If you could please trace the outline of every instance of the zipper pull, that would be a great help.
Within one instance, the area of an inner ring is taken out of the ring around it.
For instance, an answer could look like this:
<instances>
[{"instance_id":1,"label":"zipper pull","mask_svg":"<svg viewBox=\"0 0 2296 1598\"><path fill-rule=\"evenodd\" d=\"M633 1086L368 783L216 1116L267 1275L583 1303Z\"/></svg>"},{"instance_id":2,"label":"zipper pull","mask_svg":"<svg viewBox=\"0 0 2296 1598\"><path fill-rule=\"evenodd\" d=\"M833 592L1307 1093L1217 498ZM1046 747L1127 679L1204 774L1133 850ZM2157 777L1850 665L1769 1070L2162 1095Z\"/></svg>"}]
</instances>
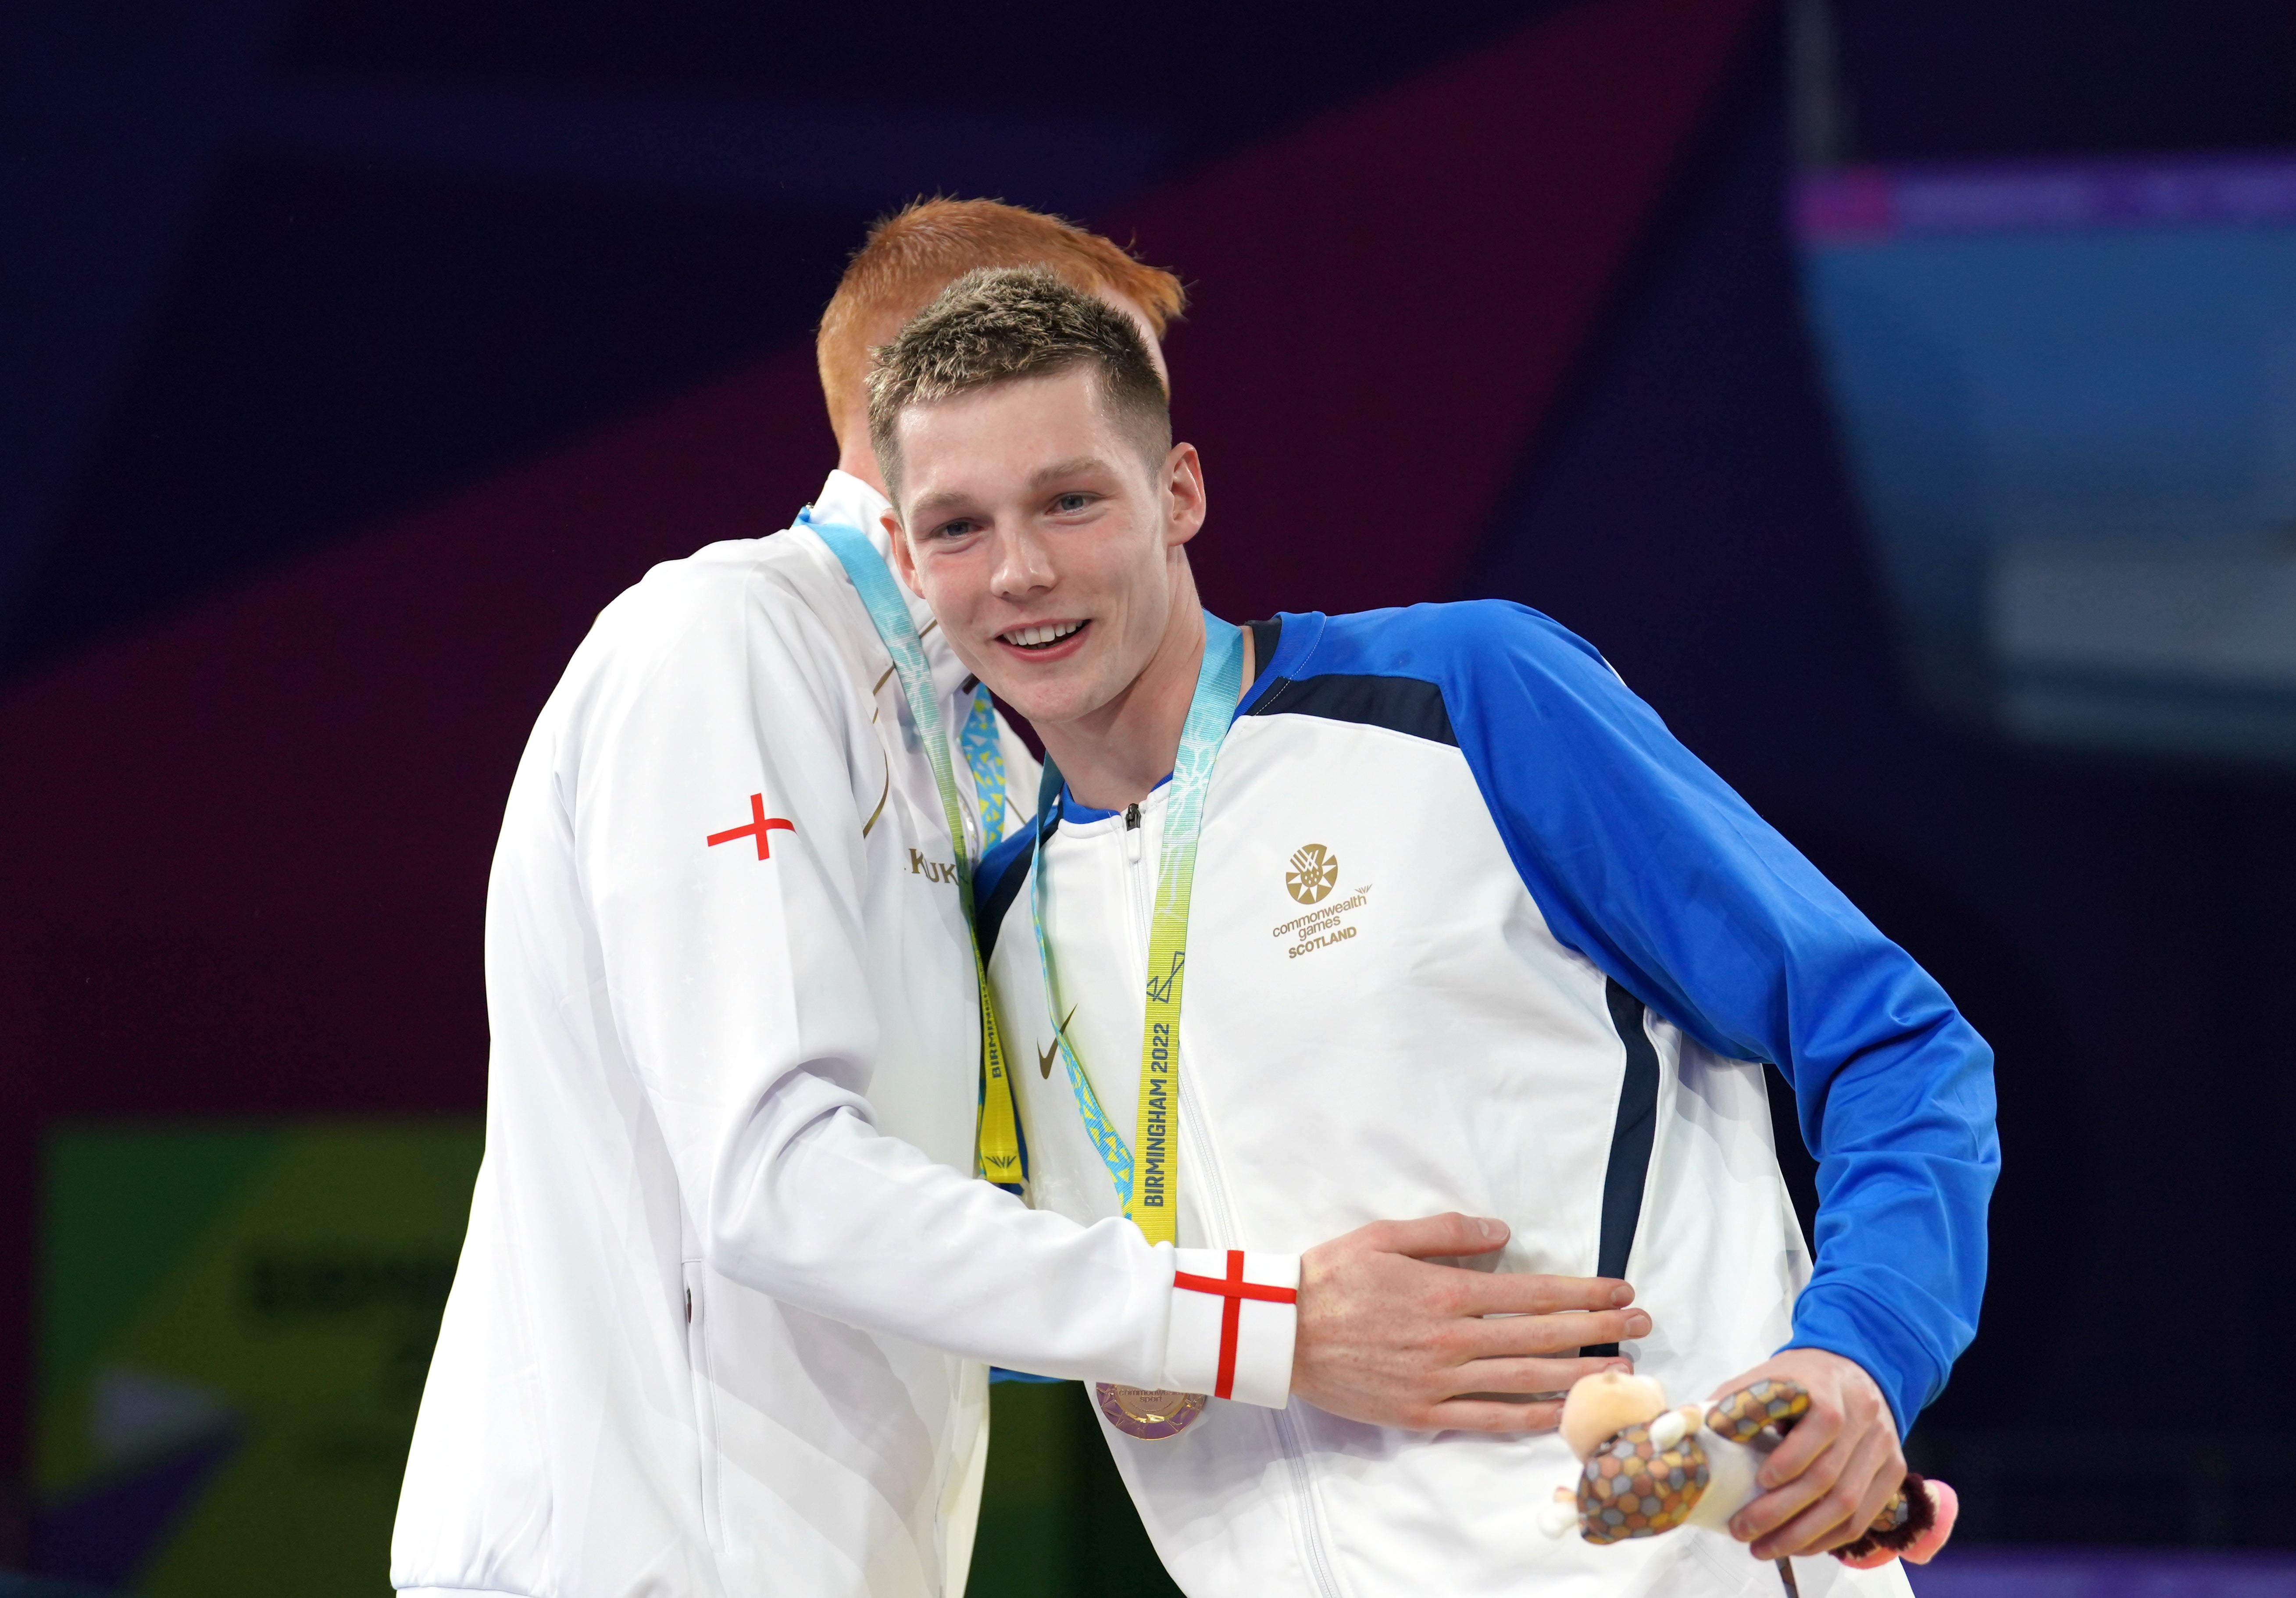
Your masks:
<instances>
[{"instance_id":1,"label":"zipper pull","mask_svg":"<svg viewBox=\"0 0 2296 1598\"><path fill-rule=\"evenodd\" d=\"M1141 814L1137 803L1128 805L1125 814L1127 852L1128 863L1136 864L1141 859L1140 845Z\"/></svg>"}]
</instances>

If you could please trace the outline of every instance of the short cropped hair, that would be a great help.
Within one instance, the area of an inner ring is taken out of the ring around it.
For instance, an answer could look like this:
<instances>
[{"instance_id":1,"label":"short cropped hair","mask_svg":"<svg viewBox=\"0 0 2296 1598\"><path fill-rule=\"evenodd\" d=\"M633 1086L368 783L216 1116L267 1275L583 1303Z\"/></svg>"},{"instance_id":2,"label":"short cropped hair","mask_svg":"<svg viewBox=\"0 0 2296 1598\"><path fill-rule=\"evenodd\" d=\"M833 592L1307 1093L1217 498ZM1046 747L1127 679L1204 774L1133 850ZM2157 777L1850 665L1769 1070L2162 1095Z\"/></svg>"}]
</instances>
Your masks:
<instances>
[{"instance_id":1,"label":"short cropped hair","mask_svg":"<svg viewBox=\"0 0 2296 1598\"><path fill-rule=\"evenodd\" d=\"M1145 340L1134 320L1095 295L1074 289L1046 270L1006 268L971 271L959 278L877 352L879 364L869 378L871 438L879 466L898 503L901 469L897 428L901 412L994 384L1059 373L1084 365L1095 370L1099 397L1111 421L1140 448L1152 472L1160 468L1171 446L1168 399Z\"/></svg>"},{"instance_id":2,"label":"short cropped hair","mask_svg":"<svg viewBox=\"0 0 2296 1598\"><path fill-rule=\"evenodd\" d=\"M847 397L860 395L871 361L869 340L874 331L905 324L963 273L980 268L1035 266L1052 272L1071 286L1089 292L1119 294L1139 307L1159 338L1186 305L1185 291L1173 274L1144 264L1115 242L1052 216L988 200L936 198L918 201L878 221L852 258L819 324L816 346L820 377L833 427L842 427Z\"/></svg>"}]
</instances>

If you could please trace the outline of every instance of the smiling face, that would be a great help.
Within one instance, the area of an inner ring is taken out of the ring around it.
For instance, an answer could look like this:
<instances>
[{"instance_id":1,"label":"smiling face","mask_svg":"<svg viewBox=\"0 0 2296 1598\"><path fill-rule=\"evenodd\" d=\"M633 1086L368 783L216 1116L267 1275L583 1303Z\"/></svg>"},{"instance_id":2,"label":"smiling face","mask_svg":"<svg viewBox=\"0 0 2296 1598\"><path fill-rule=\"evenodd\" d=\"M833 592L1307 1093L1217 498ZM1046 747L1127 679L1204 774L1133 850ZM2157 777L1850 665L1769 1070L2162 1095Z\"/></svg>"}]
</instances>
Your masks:
<instances>
[{"instance_id":1,"label":"smiling face","mask_svg":"<svg viewBox=\"0 0 2296 1598\"><path fill-rule=\"evenodd\" d=\"M1203 523L1204 495L1194 447L1177 444L1152 468L1137 436L1110 415L1095 367L1083 362L1053 373L989 383L932 403L910 406L899 414L900 502L888 522L897 566L933 609L954 651L994 692L1039 726L1084 721L1111 709L1159 657L1193 651L1200 621L1182 548Z\"/></svg>"}]
</instances>

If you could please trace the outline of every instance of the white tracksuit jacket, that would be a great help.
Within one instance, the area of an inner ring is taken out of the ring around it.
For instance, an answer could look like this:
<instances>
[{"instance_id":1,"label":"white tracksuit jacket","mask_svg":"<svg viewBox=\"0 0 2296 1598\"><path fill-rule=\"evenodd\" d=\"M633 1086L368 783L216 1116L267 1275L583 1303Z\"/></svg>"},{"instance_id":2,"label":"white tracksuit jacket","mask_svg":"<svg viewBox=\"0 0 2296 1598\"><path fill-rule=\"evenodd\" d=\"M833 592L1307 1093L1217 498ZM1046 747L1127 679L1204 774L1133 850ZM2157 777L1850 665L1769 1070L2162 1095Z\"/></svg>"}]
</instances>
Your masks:
<instances>
[{"instance_id":1,"label":"white tracksuit jacket","mask_svg":"<svg viewBox=\"0 0 2296 1598\"><path fill-rule=\"evenodd\" d=\"M1627 1276L1655 1329L1624 1350L1677 1398L1696 1398L1789 1343L1834 1348L1867 1367L1908 1424L1972 1330L1994 1160L1989 1053L1929 979L1677 743L1586 645L1521 607L1476 603L1257 624L1261 667L1218 758L1199 840L1180 1034L1178 1237L1184 1245L1299 1248L1375 1218L1456 1209L1510 1222L1500 1270ZM1578 1467L1558 1438L1401 1433L1345 1421L1297 1401L1282 1412L1219 1403L1177 1440L1107 1439L1161 1556L1190 1598L1611 1598L1639 1594L1779 1594L1781 1577L1726 1537L1695 1529L1605 1547L1543 1537L1536 1514ZM1062 1021L1116 1129L1133 1138L1149 923L1167 789L1125 815L1060 806L1039 846L1020 833L982 864L980 926L1020 1094L1032 1203L1084 1221L1116 1214L1114 1195L1058 1058L1030 927L1031 872L1049 870L1048 927ZM1816 1277L1777 1166L1759 1058L1778 1061L1799 1093L1826 1193ZM1899 1566L1859 1574L1824 1557L1794 1561L1803 1594L1906 1591Z\"/></svg>"},{"instance_id":2,"label":"white tracksuit jacket","mask_svg":"<svg viewBox=\"0 0 2296 1598\"><path fill-rule=\"evenodd\" d=\"M922 1598L962 1589L985 1440L985 1361L1046 1374L1205 1389L1218 1356L1218 1306L1173 1286L1177 1258L1120 1221L1086 1226L1027 1208L971 1174L979 1080L975 984L941 801L888 656L843 569L803 527L661 565L603 611L541 715L514 778L490 882L485 939L492 1052L486 1149L467 1237L420 1412L392 1545L391 1581L399 1589L563 1598L711 1598L738 1594ZM862 529L883 552L878 495L834 473L811 514ZM1289 1315L1264 1317L1250 1397L1282 1405L1290 1366ZM925 637L953 747L965 704L964 668L932 633ZM1019 815L1031 807L1034 764L1006 729L1004 755ZM1296 1260L1259 1257L1254 1274L1296 1281ZM972 829L970 770L952 747Z\"/></svg>"}]
</instances>

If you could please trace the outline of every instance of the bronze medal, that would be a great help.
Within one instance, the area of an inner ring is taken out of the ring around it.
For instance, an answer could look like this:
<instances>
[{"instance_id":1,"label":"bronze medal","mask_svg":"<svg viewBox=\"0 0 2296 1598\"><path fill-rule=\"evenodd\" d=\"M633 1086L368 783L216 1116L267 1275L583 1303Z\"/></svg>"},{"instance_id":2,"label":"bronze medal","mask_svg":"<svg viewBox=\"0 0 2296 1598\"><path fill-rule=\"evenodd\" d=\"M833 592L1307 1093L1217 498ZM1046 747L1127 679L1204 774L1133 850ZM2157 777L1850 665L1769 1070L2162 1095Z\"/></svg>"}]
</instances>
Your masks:
<instances>
[{"instance_id":1,"label":"bronze medal","mask_svg":"<svg viewBox=\"0 0 2296 1598\"><path fill-rule=\"evenodd\" d=\"M1242 688L1242 634L1206 612L1203 651L1170 780L1150 930L1136 1124L1137 1155L1111 1123L1062 1023L1055 1027L1053 1048L1040 1056L1040 1074L1048 1079L1054 1050L1064 1062L1085 1130L1105 1166L1124 1215L1150 1245L1177 1244L1180 1186L1177 1141L1180 1083L1179 1037L1189 906L1203 805L1219 746L1234 717ZM1201 1417L1210 1400L1206 1394L1095 1382L1095 1403L1110 1425L1130 1438L1151 1441L1174 1438ZM1040 787L1037 865L1030 872L1032 922L1048 1019L1058 1012L1056 984L1046 927L1046 817L1056 817L1064 784L1056 765L1047 758ZM1237 1306L1230 1295L1223 1324L1232 1339ZM1210 1290L1230 1294L1225 1284L1214 1282Z\"/></svg>"},{"instance_id":2,"label":"bronze medal","mask_svg":"<svg viewBox=\"0 0 2296 1598\"><path fill-rule=\"evenodd\" d=\"M1207 1402L1206 1395L1167 1390L1154 1390L1103 1382L1095 1384L1095 1398L1101 1411L1111 1425L1127 1435L1142 1440L1164 1440L1177 1436L1203 1414Z\"/></svg>"}]
</instances>

